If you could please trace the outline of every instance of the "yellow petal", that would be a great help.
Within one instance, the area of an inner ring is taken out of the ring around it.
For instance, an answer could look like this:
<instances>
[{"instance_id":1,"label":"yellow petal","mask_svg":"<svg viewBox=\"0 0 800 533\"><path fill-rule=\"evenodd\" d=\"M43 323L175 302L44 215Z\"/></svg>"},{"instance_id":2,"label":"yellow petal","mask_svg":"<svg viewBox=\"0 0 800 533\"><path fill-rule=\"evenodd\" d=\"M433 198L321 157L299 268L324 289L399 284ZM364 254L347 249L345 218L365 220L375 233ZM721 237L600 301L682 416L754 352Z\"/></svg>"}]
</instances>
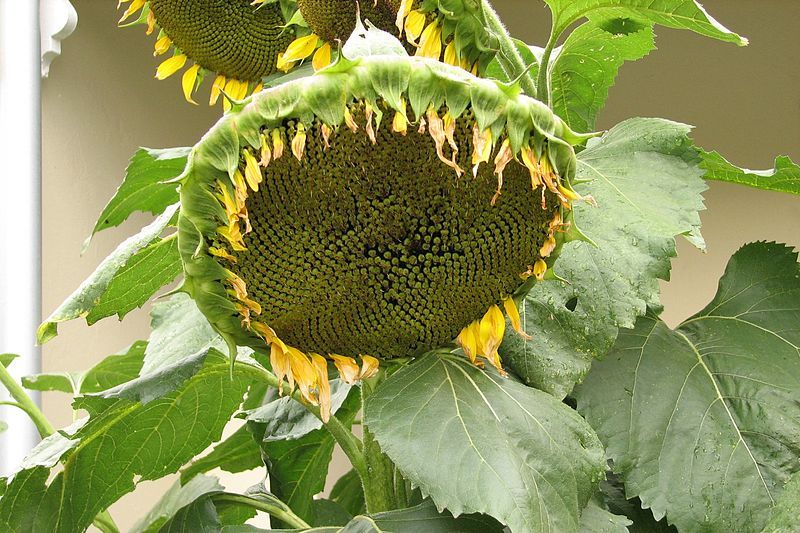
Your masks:
<instances>
[{"instance_id":1,"label":"yellow petal","mask_svg":"<svg viewBox=\"0 0 800 533\"><path fill-rule=\"evenodd\" d=\"M409 41L413 43L419 38L424 28L426 20L425 14L418 10L414 10L409 13L405 21L404 27Z\"/></svg>"},{"instance_id":2,"label":"yellow petal","mask_svg":"<svg viewBox=\"0 0 800 533\"><path fill-rule=\"evenodd\" d=\"M145 0L133 0L130 6L126 10L123 14L118 23L122 23L131 16L142 8L145 4Z\"/></svg>"},{"instance_id":3,"label":"yellow petal","mask_svg":"<svg viewBox=\"0 0 800 533\"><path fill-rule=\"evenodd\" d=\"M218 75L213 82L212 87L210 93L209 105L211 106L215 105L221 93L221 91L224 87L226 83L226 77L223 75Z\"/></svg>"},{"instance_id":4,"label":"yellow petal","mask_svg":"<svg viewBox=\"0 0 800 533\"><path fill-rule=\"evenodd\" d=\"M539 280L545 279L543 278L547 270L547 265L544 260L538 259L534 265L533 269L533 273L535 277Z\"/></svg>"},{"instance_id":5,"label":"yellow petal","mask_svg":"<svg viewBox=\"0 0 800 533\"><path fill-rule=\"evenodd\" d=\"M234 223L227 226L222 226L217 228L217 233L228 241L231 245L234 251L244 251L247 249L244 245L243 238L238 223Z\"/></svg>"},{"instance_id":6,"label":"yellow petal","mask_svg":"<svg viewBox=\"0 0 800 533\"><path fill-rule=\"evenodd\" d=\"M319 400L313 391L317 382L317 375L316 370L307 355L294 347L288 346L288 352L290 363L292 376L298 387L303 398L310 403L317 405Z\"/></svg>"},{"instance_id":7,"label":"yellow petal","mask_svg":"<svg viewBox=\"0 0 800 533\"><path fill-rule=\"evenodd\" d=\"M323 69L331 64L331 48L330 44L326 42L319 48L315 51L312 63L314 70L317 71Z\"/></svg>"},{"instance_id":8,"label":"yellow petal","mask_svg":"<svg viewBox=\"0 0 800 533\"><path fill-rule=\"evenodd\" d=\"M507 297L503 302L504 309L515 331L521 336L526 339L532 338L522 329L520 315L516 304L512 297Z\"/></svg>"},{"instance_id":9,"label":"yellow petal","mask_svg":"<svg viewBox=\"0 0 800 533\"><path fill-rule=\"evenodd\" d=\"M452 40L448 44L445 49L444 56L444 62L451 65L456 66L460 65L454 39Z\"/></svg>"},{"instance_id":10,"label":"yellow petal","mask_svg":"<svg viewBox=\"0 0 800 533\"><path fill-rule=\"evenodd\" d=\"M379 361L377 358L367 355L361 355L362 363L361 369L359 375L359 379L368 379L372 377L377 374L379 366Z\"/></svg>"},{"instance_id":11,"label":"yellow petal","mask_svg":"<svg viewBox=\"0 0 800 533\"><path fill-rule=\"evenodd\" d=\"M396 112L393 120L392 127L393 131L402 135L406 135L408 130L408 121L406 115L406 104L404 99L401 99L401 109Z\"/></svg>"},{"instance_id":12,"label":"yellow petal","mask_svg":"<svg viewBox=\"0 0 800 533\"><path fill-rule=\"evenodd\" d=\"M243 153L245 161L245 178L250 188L255 192L258 192L259 186L263 179L261 171L255 158L250 152L249 150L244 150Z\"/></svg>"},{"instance_id":13,"label":"yellow petal","mask_svg":"<svg viewBox=\"0 0 800 533\"><path fill-rule=\"evenodd\" d=\"M495 159L495 174L497 175L498 183L496 192L491 201L491 205L495 205L496 201L500 197L504 180L503 174L508 163L513 159L514 155L511 149L509 139L506 139L502 144Z\"/></svg>"},{"instance_id":14,"label":"yellow petal","mask_svg":"<svg viewBox=\"0 0 800 533\"><path fill-rule=\"evenodd\" d=\"M291 144L292 152L298 161L302 161L303 156L306 144L306 136L305 127L302 123L298 123L297 132Z\"/></svg>"},{"instance_id":15,"label":"yellow petal","mask_svg":"<svg viewBox=\"0 0 800 533\"><path fill-rule=\"evenodd\" d=\"M285 61L283 53L278 53L276 64L276 68L281 71L286 72L290 71L294 67L294 63L289 61Z\"/></svg>"},{"instance_id":16,"label":"yellow petal","mask_svg":"<svg viewBox=\"0 0 800 533\"><path fill-rule=\"evenodd\" d=\"M473 174L475 178L477 176L480 164L489 162L493 148L492 136L490 128L482 132L481 132L476 123L473 128L473 150L472 154Z\"/></svg>"},{"instance_id":17,"label":"yellow petal","mask_svg":"<svg viewBox=\"0 0 800 533\"><path fill-rule=\"evenodd\" d=\"M232 255L222 248L210 247L208 250L211 255L225 259L235 264L237 261L236 257Z\"/></svg>"},{"instance_id":18,"label":"yellow petal","mask_svg":"<svg viewBox=\"0 0 800 533\"><path fill-rule=\"evenodd\" d=\"M442 51L442 44L441 40L442 36L442 30L437 20L426 27L421 36L419 47L416 52L417 56L425 57L438 60L440 58Z\"/></svg>"},{"instance_id":19,"label":"yellow petal","mask_svg":"<svg viewBox=\"0 0 800 533\"><path fill-rule=\"evenodd\" d=\"M263 83L260 82L253 88L252 93L254 94L259 92L263 90Z\"/></svg>"},{"instance_id":20,"label":"yellow petal","mask_svg":"<svg viewBox=\"0 0 800 533\"><path fill-rule=\"evenodd\" d=\"M308 58L315 51L319 39L317 35L313 33L309 35L295 39L287 48L282 57L284 62L296 62Z\"/></svg>"},{"instance_id":21,"label":"yellow petal","mask_svg":"<svg viewBox=\"0 0 800 533\"><path fill-rule=\"evenodd\" d=\"M544 258L549 257L557 245L557 243L553 235L550 235L545 241L539 251L540 255Z\"/></svg>"},{"instance_id":22,"label":"yellow petal","mask_svg":"<svg viewBox=\"0 0 800 533\"><path fill-rule=\"evenodd\" d=\"M286 352L285 347L278 343L271 343L270 362L273 372L277 377L279 382L283 381L284 377L290 377L291 388L293 389L293 380L291 380L291 367L289 358ZM283 387L279 386L279 394L283 394Z\"/></svg>"},{"instance_id":23,"label":"yellow petal","mask_svg":"<svg viewBox=\"0 0 800 533\"><path fill-rule=\"evenodd\" d=\"M408 16L413 6L413 0L401 0L401 2L397 14L395 23L397 28L400 32L400 36L402 36L403 26L404 19Z\"/></svg>"},{"instance_id":24,"label":"yellow petal","mask_svg":"<svg viewBox=\"0 0 800 533\"><path fill-rule=\"evenodd\" d=\"M273 153L273 158L276 160L281 158L283 154L284 150L284 143L282 135L280 130L276 129L272 131Z\"/></svg>"},{"instance_id":25,"label":"yellow petal","mask_svg":"<svg viewBox=\"0 0 800 533\"><path fill-rule=\"evenodd\" d=\"M185 99L190 103L197 105L197 104L192 98L192 94L195 88L198 72L200 68L200 64L196 64L186 70L182 77L182 86Z\"/></svg>"},{"instance_id":26,"label":"yellow petal","mask_svg":"<svg viewBox=\"0 0 800 533\"><path fill-rule=\"evenodd\" d=\"M492 361L495 366L499 366L496 363L499 359L497 351L502 341L505 330L505 319L499 308L495 305L492 305L480 321L479 338L480 351L482 355Z\"/></svg>"},{"instance_id":27,"label":"yellow petal","mask_svg":"<svg viewBox=\"0 0 800 533\"><path fill-rule=\"evenodd\" d=\"M311 353L310 356L317 375L317 393L321 417L324 424L329 421L331 413L331 390L328 375L328 369L326 359L320 355Z\"/></svg>"},{"instance_id":28,"label":"yellow petal","mask_svg":"<svg viewBox=\"0 0 800 533\"><path fill-rule=\"evenodd\" d=\"M461 330L457 338L457 342L464 352L470 361L474 364L478 355L478 340L476 333L478 322L476 321Z\"/></svg>"},{"instance_id":29,"label":"yellow petal","mask_svg":"<svg viewBox=\"0 0 800 533\"><path fill-rule=\"evenodd\" d=\"M348 384L353 385L359 378L359 367L355 359L348 357L332 354L330 356L333 360L342 380Z\"/></svg>"},{"instance_id":30,"label":"yellow petal","mask_svg":"<svg viewBox=\"0 0 800 533\"><path fill-rule=\"evenodd\" d=\"M271 161L272 155L270 147L265 134L261 132L260 137L260 145L261 143L260 158L259 165L265 168L268 166Z\"/></svg>"},{"instance_id":31,"label":"yellow petal","mask_svg":"<svg viewBox=\"0 0 800 533\"><path fill-rule=\"evenodd\" d=\"M348 108L344 108L344 117L345 123L350 130L354 133L358 131L358 126Z\"/></svg>"},{"instance_id":32,"label":"yellow petal","mask_svg":"<svg viewBox=\"0 0 800 533\"><path fill-rule=\"evenodd\" d=\"M147 15L147 26L146 35L151 35L155 29L155 25L156 21L154 13L150 10Z\"/></svg>"},{"instance_id":33,"label":"yellow petal","mask_svg":"<svg viewBox=\"0 0 800 533\"><path fill-rule=\"evenodd\" d=\"M172 42L170 38L166 36L163 36L156 41L154 48L154 56L162 55L168 51L172 44Z\"/></svg>"},{"instance_id":34,"label":"yellow petal","mask_svg":"<svg viewBox=\"0 0 800 533\"><path fill-rule=\"evenodd\" d=\"M155 76L159 81L167 78L179 70L185 65L187 58L184 54L179 54L166 60L159 65Z\"/></svg>"}]
</instances>

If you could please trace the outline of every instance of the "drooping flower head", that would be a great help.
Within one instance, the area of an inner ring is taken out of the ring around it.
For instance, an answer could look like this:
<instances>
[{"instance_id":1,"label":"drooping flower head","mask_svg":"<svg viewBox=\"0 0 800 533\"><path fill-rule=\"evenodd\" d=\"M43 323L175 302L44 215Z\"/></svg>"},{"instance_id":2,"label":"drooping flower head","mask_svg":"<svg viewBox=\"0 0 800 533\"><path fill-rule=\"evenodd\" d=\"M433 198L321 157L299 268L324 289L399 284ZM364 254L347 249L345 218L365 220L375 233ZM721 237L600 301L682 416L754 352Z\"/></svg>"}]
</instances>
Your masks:
<instances>
[{"instance_id":1,"label":"drooping flower head","mask_svg":"<svg viewBox=\"0 0 800 533\"><path fill-rule=\"evenodd\" d=\"M544 277L568 223L575 158L571 143L580 140L544 105L507 86L475 77L461 69L423 58L380 56L340 61L317 74L253 95L221 120L194 149L182 179L179 242L186 273L186 288L211 323L231 343L270 351L274 371L297 386L309 401L324 403L320 393L328 374L316 368L329 357L348 380L371 374L379 359L409 356L458 342L473 363L483 358L502 370L498 349L508 316L517 329L520 321L512 297L531 282Z\"/></svg>"},{"instance_id":2,"label":"drooping flower head","mask_svg":"<svg viewBox=\"0 0 800 533\"><path fill-rule=\"evenodd\" d=\"M380 29L401 37L409 53L439 59L475 72L492 57L491 47L484 44L480 29L482 22L462 5L464 0L450 0L441 9L438 1L424 0L280 0L120 0L120 6L126 8L119 23L146 25L147 35L155 34L154 55L164 57L156 72L156 78L165 79L182 71L182 90L187 101L195 104L194 93L206 77L212 77L209 104L214 106L223 92L233 100L239 100L261 89L265 78L288 72L310 59L316 70L326 67L335 59L337 43L346 41L355 28L359 15ZM227 111L230 107L230 100L221 99Z\"/></svg>"}]
</instances>

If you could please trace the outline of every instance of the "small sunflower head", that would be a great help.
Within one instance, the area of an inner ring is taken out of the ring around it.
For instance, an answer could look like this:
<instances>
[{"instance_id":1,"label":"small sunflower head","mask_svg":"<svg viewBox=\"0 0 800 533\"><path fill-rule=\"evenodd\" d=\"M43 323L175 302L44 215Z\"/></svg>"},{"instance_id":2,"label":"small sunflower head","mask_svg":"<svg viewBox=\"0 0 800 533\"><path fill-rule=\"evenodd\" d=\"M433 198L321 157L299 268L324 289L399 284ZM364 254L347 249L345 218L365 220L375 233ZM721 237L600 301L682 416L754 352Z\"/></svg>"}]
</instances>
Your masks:
<instances>
[{"instance_id":1,"label":"small sunflower head","mask_svg":"<svg viewBox=\"0 0 800 533\"><path fill-rule=\"evenodd\" d=\"M511 298L529 279L541 279L562 240L559 230L570 209L569 180L574 169L574 150L564 139L569 129L542 104L454 67L426 59L402 57L382 57L342 61L332 68L255 95L217 124L194 149L182 182L179 244L185 265L186 287L215 328L236 344L271 350L278 373L299 384L302 395L321 404L317 354L332 359L347 381L367 377L379 360L412 355L458 341L473 362L481 357L500 368L498 350L507 316L519 331L519 317Z\"/></svg>"}]
</instances>

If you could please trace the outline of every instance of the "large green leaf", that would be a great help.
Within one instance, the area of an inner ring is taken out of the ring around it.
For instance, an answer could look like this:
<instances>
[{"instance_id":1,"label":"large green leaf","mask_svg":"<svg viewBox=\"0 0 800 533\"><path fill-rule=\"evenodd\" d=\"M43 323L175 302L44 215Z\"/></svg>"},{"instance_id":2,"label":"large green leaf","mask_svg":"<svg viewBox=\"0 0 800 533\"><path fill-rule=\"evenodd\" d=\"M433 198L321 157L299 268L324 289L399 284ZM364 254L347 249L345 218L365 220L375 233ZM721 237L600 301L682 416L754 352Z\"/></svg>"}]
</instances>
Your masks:
<instances>
[{"instance_id":1,"label":"large green leaf","mask_svg":"<svg viewBox=\"0 0 800 533\"><path fill-rule=\"evenodd\" d=\"M385 453L394 461L405 477L436 502L456 515L482 512L508 525L515 532L550 530L559 531L577 531L581 512L605 469L603 450L593 431L577 413L548 394L475 367L461 357L431 354L393 374L368 399L365 406L365 422Z\"/></svg>"},{"instance_id":2,"label":"large green leaf","mask_svg":"<svg viewBox=\"0 0 800 533\"><path fill-rule=\"evenodd\" d=\"M74 372L46 373L23 377L22 382L24 387L31 390L46 391L57 391L69 393L74 395L96 393L116 386L136 378L141 369L147 343L143 341L136 341L127 349L117 354L110 355L86 371Z\"/></svg>"},{"instance_id":3,"label":"large green leaf","mask_svg":"<svg viewBox=\"0 0 800 533\"><path fill-rule=\"evenodd\" d=\"M133 212L139 211L160 214L169 206L179 201L176 183L164 183L177 177L185 169L189 148L153 149L141 148L131 157L123 182L103 210L93 230L92 235L104 229L122 224Z\"/></svg>"},{"instance_id":4,"label":"large green leaf","mask_svg":"<svg viewBox=\"0 0 800 533\"><path fill-rule=\"evenodd\" d=\"M252 378L250 374L240 370L231 377L229 360L214 351L207 357L203 369L192 377L178 390L143 405L129 400L88 397L79 400L76 407L88 409L89 420L68 439L73 442L58 457L61 467L53 478L50 467L35 466L24 469L15 475L0 503L0 529L12 531L41 531L66 532L81 531L89 525L97 514L135 487L134 481L156 479L176 471L194 456L220 438L223 429L241 402L244 393Z\"/></svg>"},{"instance_id":5,"label":"large green leaf","mask_svg":"<svg viewBox=\"0 0 800 533\"><path fill-rule=\"evenodd\" d=\"M293 440L271 440L264 424L248 422L261 442L262 454L270 476L270 488L277 497L288 504L297 515L310 523L314 522L313 496L321 492L324 488L335 442L326 428L317 429ZM349 428L353 420L360 407L360 390L354 386L339 410L333 415Z\"/></svg>"},{"instance_id":6,"label":"large green leaf","mask_svg":"<svg viewBox=\"0 0 800 533\"><path fill-rule=\"evenodd\" d=\"M607 99L609 89L614 83L618 70L625 61L634 61L642 58L655 48L652 24L641 24L628 20L588 21L571 33L562 46L557 49L551 65L551 103L555 112L575 131L584 132L592 131L595 127L595 118Z\"/></svg>"},{"instance_id":7,"label":"large green leaf","mask_svg":"<svg viewBox=\"0 0 800 533\"><path fill-rule=\"evenodd\" d=\"M159 237L169 224L178 209L174 204L153 222L136 235L129 238L119 245L75 291L42 323L37 331L37 339L40 344L48 341L56 336L58 323L85 316L90 324L104 317L117 313L122 317L128 311L145 303L158 288L171 281L179 271L179 266L167 266L168 261L165 257L171 255L175 265L180 265L180 259L170 247L162 244ZM114 301L113 308L105 303L108 298ZM101 306L102 312L94 311Z\"/></svg>"},{"instance_id":8,"label":"large green leaf","mask_svg":"<svg viewBox=\"0 0 800 533\"><path fill-rule=\"evenodd\" d=\"M696 151L687 137L689 126L665 120L636 118L619 124L579 154L577 177L587 181L576 186L579 193L595 197L598 207L579 203L574 206L575 221L598 246L580 241L566 243L554 269L569 283L551 282L537 284L525 299L520 311L524 328L533 338L527 342L512 332L507 335L500 352L506 363L529 384L563 398L588 371L593 357L601 356L612 347L619 327L632 327L637 317L644 314L647 308L659 306L659 279L669 279L670 258L676 255L675 236L683 234L698 243L699 212L703 207L701 192L706 188Z\"/></svg>"},{"instance_id":9,"label":"large green leaf","mask_svg":"<svg viewBox=\"0 0 800 533\"><path fill-rule=\"evenodd\" d=\"M366 512L365 500L361 481L356 469L352 469L338 479L332 488L330 494L330 499L340 505L349 513L353 516Z\"/></svg>"},{"instance_id":10,"label":"large green leaf","mask_svg":"<svg viewBox=\"0 0 800 533\"><path fill-rule=\"evenodd\" d=\"M553 34L558 37L575 22L585 17L622 18L630 18L647 21L672 28L690 30L702 35L744 46L748 40L730 31L708 14L700 4L693 0L545 0L553 13Z\"/></svg>"},{"instance_id":11,"label":"large green leaf","mask_svg":"<svg viewBox=\"0 0 800 533\"><path fill-rule=\"evenodd\" d=\"M653 317L640 318L634 330L622 332L613 351L605 359L595 364L585 383L576 390L579 409L598 432L625 485L628 497L638 496L658 520L664 515L682 531L760 531L789 477L800 468L800 270L796 253L781 245L760 243L745 246L732 257L713 302L674 331Z\"/></svg>"},{"instance_id":12,"label":"large green leaf","mask_svg":"<svg viewBox=\"0 0 800 533\"><path fill-rule=\"evenodd\" d=\"M762 171L743 169L733 165L716 152L703 152L703 162L702 166L706 171L705 179L735 183L760 189L771 190L795 194L800 194L800 167L787 156L778 156L775 161L774 169Z\"/></svg>"}]
</instances>

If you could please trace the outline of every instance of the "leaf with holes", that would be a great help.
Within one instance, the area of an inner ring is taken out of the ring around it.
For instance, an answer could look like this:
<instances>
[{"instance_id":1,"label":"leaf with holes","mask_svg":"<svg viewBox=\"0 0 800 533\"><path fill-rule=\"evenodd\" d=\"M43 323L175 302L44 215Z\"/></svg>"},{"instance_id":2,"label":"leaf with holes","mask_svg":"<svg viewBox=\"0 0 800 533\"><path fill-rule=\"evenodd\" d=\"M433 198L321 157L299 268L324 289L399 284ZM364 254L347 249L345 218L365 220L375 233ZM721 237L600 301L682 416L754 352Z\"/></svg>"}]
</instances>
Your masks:
<instances>
[{"instance_id":1,"label":"leaf with holes","mask_svg":"<svg viewBox=\"0 0 800 533\"><path fill-rule=\"evenodd\" d=\"M640 318L634 330L622 332L612 352L594 367L583 385L576 389L578 409L599 433L630 498L637 495L658 520L664 516L681 531L758 531L764 526L789 477L800 469L800 269L796 252L771 242L746 245L731 258L713 302L674 331L653 317Z\"/></svg>"},{"instance_id":2,"label":"leaf with holes","mask_svg":"<svg viewBox=\"0 0 800 533\"><path fill-rule=\"evenodd\" d=\"M741 184L760 189L777 191L795 194L800 194L800 166L793 162L789 157L781 156L775 159L774 169L760 171L740 168L729 162L716 152L703 152L703 167L706 171L705 179Z\"/></svg>"},{"instance_id":3,"label":"leaf with holes","mask_svg":"<svg viewBox=\"0 0 800 533\"><path fill-rule=\"evenodd\" d=\"M509 331L501 349L503 360L530 385L563 399L588 371L593 357L603 356L613 344L619 327L632 327L637 317L644 314L647 308L660 306L658 279L669 279L670 259L676 255L675 236L683 234L698 242L699 212L703 207L702 193L706 188L696 151L688 137L689 126L661 119L640 119L625 120L579 154L577 177L585 182L575 186L579 193L595 198L597 208L580 202L574 206L575 221L598 246L577 240L566 244L554 268L568 283L554 281L537 284L525 298L520 311L524 328L533 338L527 341Z\"/></svg>"}]
</instances>

